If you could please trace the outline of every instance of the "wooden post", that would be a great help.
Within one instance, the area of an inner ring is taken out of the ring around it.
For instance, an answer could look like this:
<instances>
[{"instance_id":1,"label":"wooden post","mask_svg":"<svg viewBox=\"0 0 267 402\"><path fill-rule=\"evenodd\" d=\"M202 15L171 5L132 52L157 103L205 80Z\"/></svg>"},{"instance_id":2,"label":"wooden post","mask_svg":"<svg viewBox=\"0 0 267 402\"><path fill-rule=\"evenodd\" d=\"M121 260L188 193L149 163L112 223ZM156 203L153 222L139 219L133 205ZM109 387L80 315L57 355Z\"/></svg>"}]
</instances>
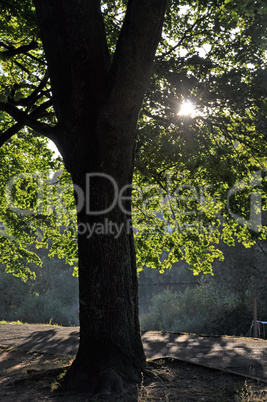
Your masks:
<instances>
[{"instance_id":1,"label":"wooden post","mask_svg":"<svg viewBox=\"0 0 267 402\"><path fill-rule=\"evenodd\" d=\"M255 297L253 300L253 319L254 323L253 328L253 334L254 338L257 338L257 301Z\"/></svg>"}]
</instances>

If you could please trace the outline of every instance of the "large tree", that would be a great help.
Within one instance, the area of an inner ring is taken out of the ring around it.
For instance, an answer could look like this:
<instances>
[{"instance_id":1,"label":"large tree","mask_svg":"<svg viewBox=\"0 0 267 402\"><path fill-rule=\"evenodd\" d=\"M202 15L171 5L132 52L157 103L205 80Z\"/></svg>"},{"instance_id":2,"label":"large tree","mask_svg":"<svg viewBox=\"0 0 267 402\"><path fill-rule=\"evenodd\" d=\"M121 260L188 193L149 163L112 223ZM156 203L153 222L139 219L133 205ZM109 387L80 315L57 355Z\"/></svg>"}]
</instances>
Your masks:
<instances>
[{"instance_id":1,"label":"large tree","mask_svg":"<svg viewBox=\"0 0 267 402\"><path fill-rule=\"evenodd\" d=\"M138 314L136 262L131 224L130 190L134 164L134 153L137 118L150 77L153 61L162 30L166 0L145 1L141 0L128 1L127 9L114 53L111 58L107 43L100 0L65 1L35 0L35 5L49 72L25 102L29 108L23 112L19 107L19 95L11 102L1 103L1 109L15 118L21 127L26 124L55 142L76 187L78 225L108 229L95 231L88 240L86 234L78 233L80 314L80 344L78 353L67 377L73 386L85 385L95 391L105 388L112 389L120 388L121 379L139 381L145 366L145 358L141 341ZM52 99L58 122L53 126L35 120L48 108L50 104L31 110L46 85L48 75L51 81ZM6 58L25 53L37 47L34 41L27 46L15 49L7 45ZM120 238L115 237L111 228L120 227ZM2 142L10 137L13 128L8 128ZM22 9L31 13L33 7L27 3Z\"/></svg>"}]
</instances>

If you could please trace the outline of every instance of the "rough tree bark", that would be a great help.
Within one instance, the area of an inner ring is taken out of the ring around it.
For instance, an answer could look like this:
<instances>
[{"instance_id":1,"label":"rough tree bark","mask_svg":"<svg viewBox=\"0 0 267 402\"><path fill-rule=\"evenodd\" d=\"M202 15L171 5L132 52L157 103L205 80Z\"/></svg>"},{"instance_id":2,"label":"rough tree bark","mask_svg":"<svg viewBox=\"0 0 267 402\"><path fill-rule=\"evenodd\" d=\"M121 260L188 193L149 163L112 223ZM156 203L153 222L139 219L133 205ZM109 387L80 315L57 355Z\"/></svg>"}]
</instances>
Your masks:
<instances>
[{"instance_id":1,"label":"rough tree bark","mask_svg":"<svg viewBox=\"0 0 267 402\"><path fill-rule=\"evenodd\" d=\"M166 0L129 0L125 19L112 62L108 50L99 0L34 0L50 75L55 109L58 120L57 134L53 139L62 154L66 167L72 176L73 182L81 188L87 199L82 208L78 198L78 224L105 228L105 234L98 230L88 239L85 233L78 236L79 260L80 324L80 346L76 359L72 365L67 376L68 385L74 387L87 387L93 392L121 389L124 381L139 381L145 366L145 358L141 341L138 317L137 282L134 247L131 227L131 210L130 192L134 163L135 132L138 115L150 75L156 48L161 34ZM114 235L115 228L121 228L120 236ZM116 194L113 183L119 188ZM116 195L122 190L121 198Z\"/></svg>"}]
</instances>

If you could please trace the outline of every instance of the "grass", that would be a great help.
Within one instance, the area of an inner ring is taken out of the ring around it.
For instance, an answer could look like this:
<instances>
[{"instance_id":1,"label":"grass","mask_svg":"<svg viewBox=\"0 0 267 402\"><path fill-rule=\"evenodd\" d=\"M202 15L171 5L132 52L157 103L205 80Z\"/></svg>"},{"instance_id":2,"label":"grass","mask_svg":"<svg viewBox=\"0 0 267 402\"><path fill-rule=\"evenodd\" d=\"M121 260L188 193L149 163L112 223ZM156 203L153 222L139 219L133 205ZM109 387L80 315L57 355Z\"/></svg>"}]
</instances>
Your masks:
<instances>
[{"instance_id":1,"label":"grass","mask_svg":"<svg viewBox=\"0 0 267 402\"><path fill-rule=\"evenodd\" d=\"M41 323L33 323L35 324L23 322L18 320L19 321L10 321L2 320L1 319L0 324L7 324L24 325L34 325L51 326L62 327L62 325L56 324L51 324L52 320L50 320L50 323L45 323L47 324Z\"/></svg>"},{"instance_id":2,"label":"grass","mask_svg":"<svg viewBox=\"0 0 267 402\"><path fill-rule=\"evenodd\" d=\"M61 381L64 377L65 376L68 369L68 367L66 367L58 376L52 383L50 387L51 392L53 392L59 389L59 388Z\"/></svg>"},{"instance_id":3,"label":"grass","mask_svg":"<svg viewBox=\"0 0 267 402\"><path fill-rule=\"evenodd\" d=\"M236 402L262 402L267 400L267 391L265 390L257 391L253 390L251 386L247 384L247 383L245 380L244 388L236 394L235 399Z\"/></svg>"},{"instance_id":4,"label":"grass","mask_svg":"<svg viewBox=\"0 0 267 402\"><path fill-rule=\"evenodd\" d=\"M10 321L2 320L1 319L0 324L10 324L23 325L28 323L24 323L20 321Z\"/></svg>"}]
</instances>

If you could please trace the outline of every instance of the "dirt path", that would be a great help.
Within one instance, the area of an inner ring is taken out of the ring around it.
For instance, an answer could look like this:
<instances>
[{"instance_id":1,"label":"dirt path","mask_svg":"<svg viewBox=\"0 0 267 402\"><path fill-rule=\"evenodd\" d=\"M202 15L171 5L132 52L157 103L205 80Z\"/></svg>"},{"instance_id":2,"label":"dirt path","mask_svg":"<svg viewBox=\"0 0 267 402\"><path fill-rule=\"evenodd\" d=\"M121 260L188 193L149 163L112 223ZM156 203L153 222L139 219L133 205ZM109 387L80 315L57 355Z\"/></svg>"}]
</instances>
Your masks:
<instances>
[{"instance_id":1,"label":"dirt path","mask_svg":"<svg viewBox=\"0 0 267 402\"><path fill-rule=\"evenodd\" d=\"M206 337L149 331L141 333L146 355L149 359L165 357L174 357L189 362L196 363L231 371L250 376L259 378L267 381L267 341L259 339L226 337ZM45 325L30 325L0 324L0 346L5 347L12 347L24 351L37 352L68 356L74 356L77 352L79 340L79 328L75 327L61 327Z\"/></svg>"}]
</instances>

